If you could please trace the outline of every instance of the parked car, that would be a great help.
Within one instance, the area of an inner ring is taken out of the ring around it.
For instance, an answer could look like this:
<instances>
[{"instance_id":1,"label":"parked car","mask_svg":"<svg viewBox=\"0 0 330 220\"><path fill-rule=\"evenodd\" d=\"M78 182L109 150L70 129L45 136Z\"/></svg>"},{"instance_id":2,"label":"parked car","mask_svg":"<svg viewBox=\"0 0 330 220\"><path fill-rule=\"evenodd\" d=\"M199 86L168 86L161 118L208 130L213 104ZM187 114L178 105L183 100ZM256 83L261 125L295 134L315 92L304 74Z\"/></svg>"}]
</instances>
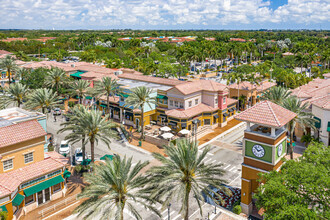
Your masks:
<instances>
[{"instance_id":1,"label":"parked car","mask_svg":"<svg viewBox=\"0 0 330 220\"><path fill-rule=\"evenodd\" d=\"M75 163L77 164L81 164L83 160L83 155L82 150L81 148L77 148L76 150L75 148L75 152L74 156L75 158Z\"/></svg>"},{"instance_id":2,"label":"parked car","mask_svg":"<svg viewBox=\"0 0 330 220\"><path fill-rule=\"evenodd\" d=\"M59 108L54 108L53 113L53 115L61 115L61 109Z\"/></svg>"},{"instance_id":3,"label":"parked car","mask_svg":"<svg viewBox=\"0 0 330 220\"><path fill-rule=\"evenodd\" d=\"M64 155L69 155L71 147L71 145L67 142L69 141L64 140L62 141L61 141L59 149L59 153L63 155L66 154Z\"/></svg>"}]
</instances>

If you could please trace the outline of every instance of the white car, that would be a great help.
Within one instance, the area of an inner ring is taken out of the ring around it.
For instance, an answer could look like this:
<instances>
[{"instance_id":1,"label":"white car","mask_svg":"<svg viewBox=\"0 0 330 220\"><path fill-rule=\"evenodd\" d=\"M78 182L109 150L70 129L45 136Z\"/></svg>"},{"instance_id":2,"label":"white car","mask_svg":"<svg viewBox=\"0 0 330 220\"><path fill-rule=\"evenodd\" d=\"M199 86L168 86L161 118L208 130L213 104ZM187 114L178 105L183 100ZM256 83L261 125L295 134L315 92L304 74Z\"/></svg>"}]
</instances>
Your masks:
<instances>
[{"instance_id":1,"label":"white car","mask_svg":"<svg viewBox=\"0 0 330 220\"><path fill-rule=\"evenodd\" d=\"M77 148L75 151L75 155L74 153L75 157L75 163L77 164L81 164L83 160L83 156L82 149L81 148Z\"/></svg>"},{"instance_id":2,"label":"white car","mask_svg":"<svg viewBox=\"0 0 330 220\"><path fill-rule=\"evenodd\" d=\"M53 115L57 115L55 116L61 115L61 109L59 108L55 108L53 111Z\"/></svg>"},{"instance_id":3,"label":"white car","mask_svg":"<svg viewBox=\"0 0 330 220\"><path fill-rule=\"evenodd\" d=\"M69 141L64 140L63 142L62 140L59 148L59 153L63 155L64 154L69 155L71 147L69 143L67 142Z\"/></svg>"}]
</instances>

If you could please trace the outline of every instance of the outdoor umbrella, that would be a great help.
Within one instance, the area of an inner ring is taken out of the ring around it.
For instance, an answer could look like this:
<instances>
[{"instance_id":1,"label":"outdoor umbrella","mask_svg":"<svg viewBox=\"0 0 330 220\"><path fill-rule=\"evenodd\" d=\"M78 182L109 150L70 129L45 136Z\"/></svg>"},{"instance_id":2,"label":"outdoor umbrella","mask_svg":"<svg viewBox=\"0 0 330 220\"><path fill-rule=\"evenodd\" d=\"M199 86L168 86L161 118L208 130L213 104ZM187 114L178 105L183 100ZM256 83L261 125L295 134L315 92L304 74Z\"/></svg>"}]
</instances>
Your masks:
<instances>
[{"instance_id":1,"label":"outdoor umbrella","mask_svg":"<svg viewBox=\"0 0 330 220\"><path fill-rule=\"evenodd\" d=\"M102 160L107 160L105 159L113 160L114 155L109 155L107 154L103 156L99 159Z\"/></svg>"},{"instance_id":2,"label":"outdoor umbrella","mask_svg":"<svg viewBox=\"0 0 330 220\"><path fill-rule=\"evenodd\" d=\"M170 133L165 133L161 135L164 139L169 139L173 137L174 135Z\"/></svg>"},{"instance_id":3,"label":"outdoor umbrella","mask_svg":"<svg viewBox=\"0 0 330 220\"><path fill-rule=\"evenodd\" d=\"M166 126L165 126L161 128L160 129L160 130L166 132L171 131L171 128L170 128Z\"/></svg>"},{"instance_id":4,"label":"outdoor umbrella","mask_svg":"<svg viewBox=\"0 0 330 220\"><path fill-rule=\"evenodd\" d=\"M63 174L64 179L65 178L69 178L71 176L71 172L67 170L65 170Z\"/></svg>"},{"instance_id":5,"label":"outdoor umbrella","mask_svg":"<svg viewBox=\"0 0 330 220\"><path fill-rule=\"evenodd\" d=\"M180 131L178 132L184 135L190 134L190 131L186 129L184 129Z\"/></svg>"}]
</instances>

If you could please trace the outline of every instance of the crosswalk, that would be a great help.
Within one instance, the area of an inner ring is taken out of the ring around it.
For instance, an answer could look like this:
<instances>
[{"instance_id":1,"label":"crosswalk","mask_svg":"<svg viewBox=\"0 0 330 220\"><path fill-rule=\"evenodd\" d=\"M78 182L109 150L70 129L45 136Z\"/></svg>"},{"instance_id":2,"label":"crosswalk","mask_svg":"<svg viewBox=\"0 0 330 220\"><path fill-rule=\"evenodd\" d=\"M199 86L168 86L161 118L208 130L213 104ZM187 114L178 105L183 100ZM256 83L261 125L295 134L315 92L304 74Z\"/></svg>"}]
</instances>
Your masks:
<instances>
[{"instance_id":1,"label":"crosswalk","mask_svg":"<svg viewBox=\"0 0 330 220\"><path fill-rule=\"evenodd\" d=\"M203 161L204 163L209 164L217 164L221 163L222 165L222 169L226 171L227 172L229 172L239 174L241 173L241 166L239 165L237 166L230 164L225 163L215 159L214 158L207 155Z\"/></svg>"}]
</instances>

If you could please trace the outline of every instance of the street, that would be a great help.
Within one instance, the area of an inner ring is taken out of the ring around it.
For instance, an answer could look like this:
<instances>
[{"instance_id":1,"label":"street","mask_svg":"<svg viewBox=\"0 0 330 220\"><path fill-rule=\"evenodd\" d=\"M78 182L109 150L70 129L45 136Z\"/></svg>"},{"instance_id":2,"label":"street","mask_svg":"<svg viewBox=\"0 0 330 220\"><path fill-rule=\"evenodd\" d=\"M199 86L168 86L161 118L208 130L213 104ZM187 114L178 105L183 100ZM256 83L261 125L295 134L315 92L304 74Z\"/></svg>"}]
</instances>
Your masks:
<instances>
[{"instance_id":1,"label":"street","mask_svg":"<svg viewBox=\"0 0 330 220\"><path fill-rule=\"evenodd\" d=\"M240 187L241 182L240 178L241 174L241 169L242 157L240 152L236 150L228 149L228 145L236 146L236 148L240 148L240 140L243 136L243 129L234 130L230 136L235 136L234 140L221 139L222 142L215 140L210 144L211 150L207 155L204 161L206 163L219 163L223 164L223 168L226 172L223 178L229 186ZM105 154L115 154L128 157L133 157L133 165L139 161L152 161L153 157L149 153L141 151L139 148L127 145L120 140L112 140L112 141L110 150L104 143L100 142L95 148L95 157L97 160ZM150 211L145 209L142 205L136 204L136 207L141 216L146 220L161 219L181 220L182 218L179 212L181 207L176 201L173 201L170 207L164 207L162 210L162 205L158 204L156 207L162 215L162 218L160 218ZM54 134L54 141L58 147L60 143L69 132L58 134L57 133L61 126L59 125L65 120L59 115L55 123L53 116L49 116L47 120L47 132ZM197 203L193 198L191 198L189 211L190 215L190 219L207 219L207 216L214 212L214 206L203 203L203 216L200 215ZM71 151L72 154L75 149L82 147L80 142L73 145ZM135 219L129 211L125 209L127 215L126 219ZM86 147L86 151L90 156L90 149L89 144ZM75 216L73 219L80 219ZM202 149L198 151L202 152ZM170 219L168 216L169 213Z\"/></svg>"}]
</instances>

